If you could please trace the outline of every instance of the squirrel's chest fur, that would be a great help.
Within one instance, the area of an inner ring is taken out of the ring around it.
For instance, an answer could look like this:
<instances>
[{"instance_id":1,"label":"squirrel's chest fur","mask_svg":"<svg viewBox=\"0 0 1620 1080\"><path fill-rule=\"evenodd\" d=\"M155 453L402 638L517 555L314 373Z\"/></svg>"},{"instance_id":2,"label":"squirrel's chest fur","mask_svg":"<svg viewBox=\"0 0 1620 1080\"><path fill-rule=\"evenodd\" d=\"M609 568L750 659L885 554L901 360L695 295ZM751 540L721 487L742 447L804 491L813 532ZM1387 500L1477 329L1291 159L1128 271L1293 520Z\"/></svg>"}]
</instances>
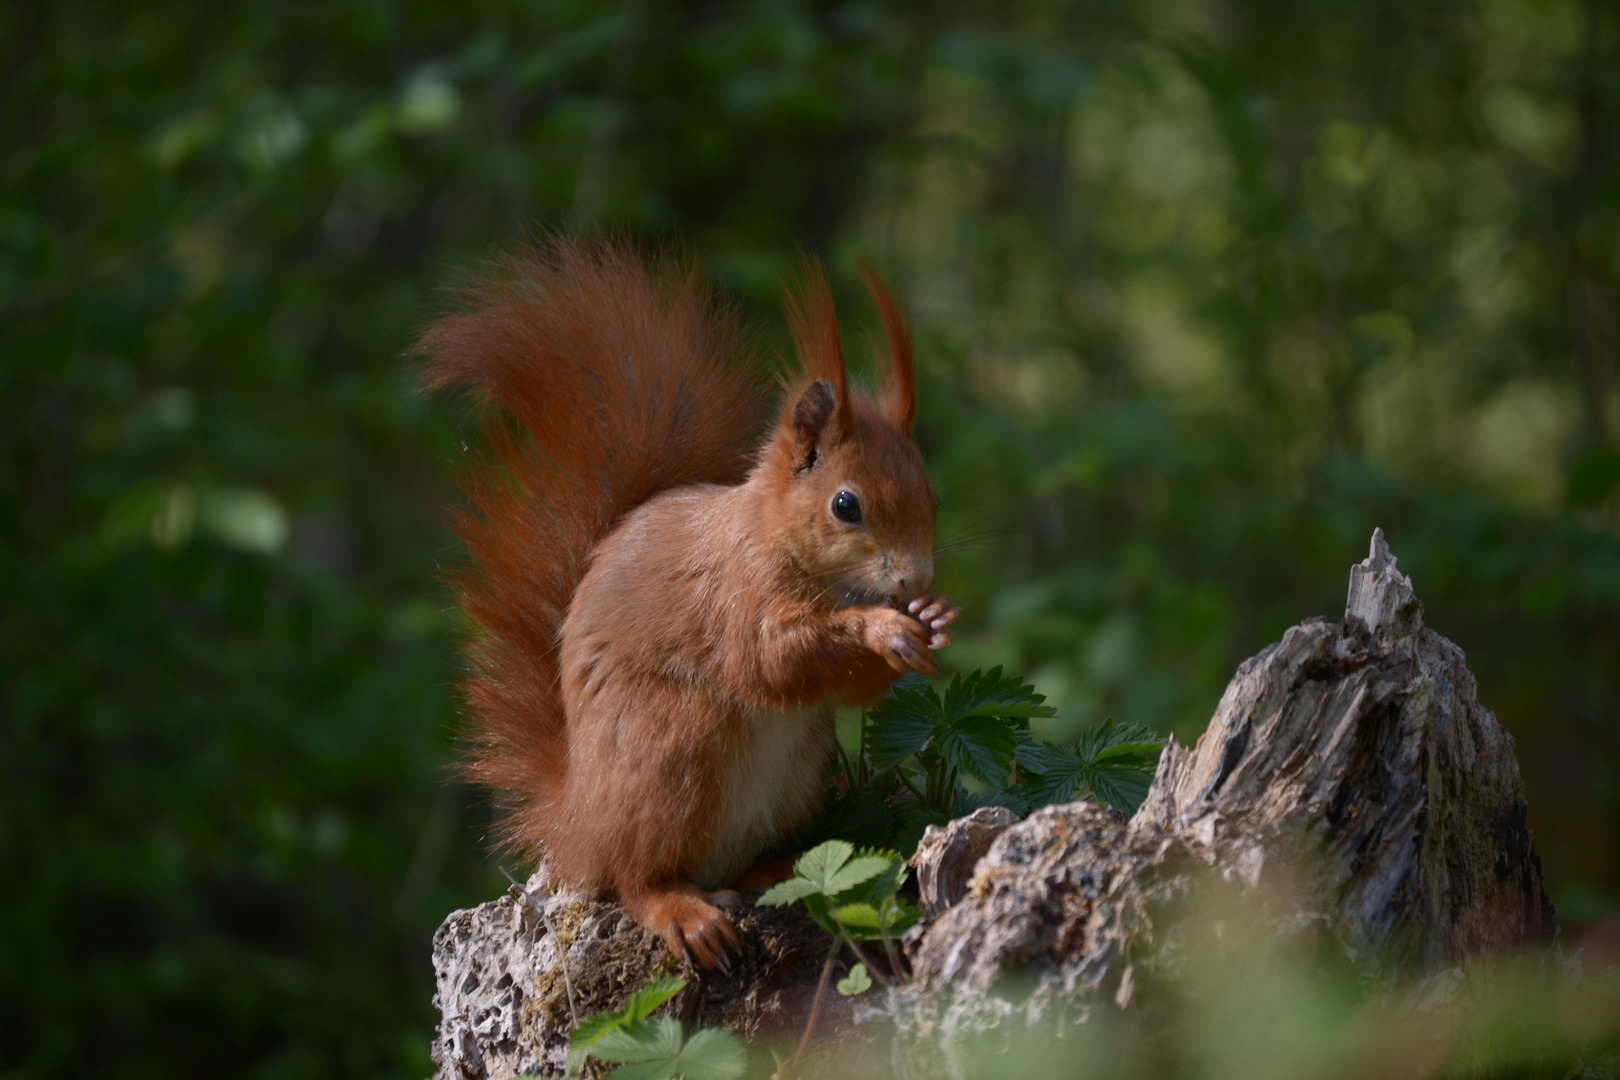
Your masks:
<instances>
[{"instance_id":1,"label":"squirrel's chest fur","mask_svg":"<svg viewBox=\"0 0 1620 1080\"><path fill-rule=\"evenodd\" d=\"M704 485L668 492L629 514L595 551L561 631L561 672L568 730L567 817L575 832L602 833L601 848L621 852L656 847L679 850L683 874L705 889L728 886L763 853L813 816L825 793L826 769L834 750L833 706L829 701L770 708L751 698L748 673L761 646L756 591L751 588L747 553L734 544L729 489Z\"/></svg>"},{"instance_id":2,"label":"squirrel's chest fur","mask_svg":"<svg viewBox=\"0 0 1620 1080\"><path fill-rule=\"evenodd\" d=\"M709 890L730 886L763 852L811 818L825 794L825 772L835 744L833 706L819 705L789 711L749 710L740 718L746 731L747 750L738 756L737 767L724 784L716 837L709 854L692 873L692 881Z\"/></svg>"}]
</instances>

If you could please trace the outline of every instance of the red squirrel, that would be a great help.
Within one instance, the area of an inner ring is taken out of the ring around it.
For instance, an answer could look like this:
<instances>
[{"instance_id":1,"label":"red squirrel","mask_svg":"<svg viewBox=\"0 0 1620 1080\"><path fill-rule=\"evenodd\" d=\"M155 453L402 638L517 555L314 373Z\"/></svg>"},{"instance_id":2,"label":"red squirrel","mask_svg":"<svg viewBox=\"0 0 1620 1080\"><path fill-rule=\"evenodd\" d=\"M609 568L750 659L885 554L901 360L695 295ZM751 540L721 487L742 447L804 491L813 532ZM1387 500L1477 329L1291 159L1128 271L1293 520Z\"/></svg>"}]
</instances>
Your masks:
<instances>
[{"instance_id":1,"label":"red squirrel","mask_svg":"<svg viewBox=\"0 0 1620 1080\"><path fill-rule=\"evenodd\" d=\"M467 294L467 307L431 325L421 342L429 388L467 386L483 410L490 450L462 470L470 508L456 523L471 558L456 580L473 627L465 694L473 729L467 775L500 795L506 844L545 863L552 879L611 895L687 962L728 969L740 946L726 908L741 901L732 886L758 887L782 872L757 860L819 810L835 745L834 706L875 702L904 670L933 674L959 608L929 594L937 498L910 434L916 412L912 338L896 301L874 270L862 269L886 329L890 355L875 400L849 389L831 291L814 265L786 305L803 373L789 380L778 418L760 443L757 433L768 402L760 367L732 313L703 286L692 267L667 259L646 262L621 242L553 239L510 259Z\"/></svg>"}]
</instances>

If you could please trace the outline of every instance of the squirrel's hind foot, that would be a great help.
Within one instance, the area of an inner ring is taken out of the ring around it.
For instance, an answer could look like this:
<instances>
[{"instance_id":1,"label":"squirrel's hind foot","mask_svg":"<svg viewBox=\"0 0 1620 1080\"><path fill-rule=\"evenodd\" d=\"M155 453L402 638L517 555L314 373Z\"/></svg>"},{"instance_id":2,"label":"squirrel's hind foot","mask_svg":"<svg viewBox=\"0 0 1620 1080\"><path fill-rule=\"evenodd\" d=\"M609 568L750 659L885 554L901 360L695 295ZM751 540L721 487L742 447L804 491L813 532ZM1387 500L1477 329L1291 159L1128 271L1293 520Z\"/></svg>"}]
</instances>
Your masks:
<instances>
[{"instance_id":1,"label":"squirrel's hind foot","mask_svg":"<svg viewBox=\"0 0 1620 1080\"><path fill-rule=\"evenodd\" d=\"M691 883L679 882L670 886L650 889L636 894L620 896L622 905L645 926L663 938L671 953L696 966L729 973L733 961L741 956L741 943L730 917L711 900L729 900L723 893L712 896Z\"/></svg>"}]
</instances>

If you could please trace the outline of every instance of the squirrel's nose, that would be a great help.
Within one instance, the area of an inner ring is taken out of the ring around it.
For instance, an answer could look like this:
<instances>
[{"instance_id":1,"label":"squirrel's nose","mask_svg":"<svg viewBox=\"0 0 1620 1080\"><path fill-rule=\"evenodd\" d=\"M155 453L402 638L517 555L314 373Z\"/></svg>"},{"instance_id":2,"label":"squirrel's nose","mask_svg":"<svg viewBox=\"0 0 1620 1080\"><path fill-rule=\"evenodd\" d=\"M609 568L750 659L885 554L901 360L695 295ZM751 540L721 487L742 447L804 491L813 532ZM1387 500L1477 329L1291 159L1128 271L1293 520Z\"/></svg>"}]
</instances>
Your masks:
<instances>
[{"instance_id":1,"label":"squirrel's nose","mask_svg":"<svg viewBox=\"0 0 1620 1080\"><path fill-rule=\"evenodd\" d=\"M899 563L896 567L895 584L895 593L904 600L908 600L924 592L932 580L932 561L930 557L917 560Z\"/></svg>"}]
</instances>

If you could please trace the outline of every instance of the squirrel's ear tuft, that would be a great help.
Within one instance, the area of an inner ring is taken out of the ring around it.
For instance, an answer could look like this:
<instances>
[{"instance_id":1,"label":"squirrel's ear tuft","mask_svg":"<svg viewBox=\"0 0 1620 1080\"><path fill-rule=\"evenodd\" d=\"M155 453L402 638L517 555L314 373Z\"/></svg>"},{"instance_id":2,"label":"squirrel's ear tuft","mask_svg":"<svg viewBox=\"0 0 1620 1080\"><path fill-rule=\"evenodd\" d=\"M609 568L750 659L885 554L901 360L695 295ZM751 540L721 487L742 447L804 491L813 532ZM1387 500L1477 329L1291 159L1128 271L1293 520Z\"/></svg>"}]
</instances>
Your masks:
<instances>
[{"instance_id":1,"label":"squirrel's ear tuft","mask_svg":"<svg viewBox=\"0 0 1620 1080\"><path fill-rule=\"evenodd\" d=\"M859 265L861 276L877 305L884 324L889 346L890 360L884 371L884 387L880 402L885 418L898 429L909 434L914 424L916 412L914 353L911 329L908 321L887 285L871 263L863 259Z\"/></svg>"},{"instance_id":2,"label":"squirrel's ear tuft","mask_svg":"<svg viewBox=\"0 0 1620 1080\"><path fill-rule=\"evenodd\" d=\"M784 305L801 365L806 376L813 380L824 382L831 393L834 406L825 436L828 440L842 436L849 417L847 378L841 339L836 312L827 278L819 262L808 256L803 256L798 283L784 288Z\"/></svg>"},{"instance_id":3,"label":"squirrel's ear tuft","mask_svg":"<svg viewBox=\"0 0 1620 1080\"><path fill-rule=\"evenodd\" d=\"M804 472L816 464L818 452L831 421L838 411L838 404L832 384L826 379L818 378L809 384L794 402L792 416L795 433L793 468L795 472Z\"/></svg>"}]
</instances>

